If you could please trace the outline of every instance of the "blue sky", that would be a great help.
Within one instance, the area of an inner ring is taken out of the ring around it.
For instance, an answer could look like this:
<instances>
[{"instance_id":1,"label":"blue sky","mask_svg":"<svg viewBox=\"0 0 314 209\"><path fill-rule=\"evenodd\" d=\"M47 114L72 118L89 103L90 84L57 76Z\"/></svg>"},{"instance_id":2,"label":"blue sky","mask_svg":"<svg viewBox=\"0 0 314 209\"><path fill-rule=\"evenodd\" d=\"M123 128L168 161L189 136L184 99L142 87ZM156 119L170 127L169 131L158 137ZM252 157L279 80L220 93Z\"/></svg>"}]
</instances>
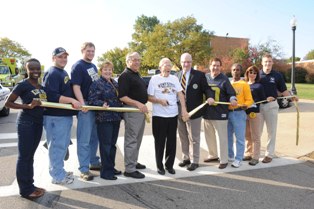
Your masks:
<instances>
[{"instance_id":1,"label":"blue sky","mask_svg":"<svg viewBox=\"0 0 314 209\"><path fill-rule=\"evenodd\" d=\"M1 9L0 16L1 23L0 32L0 37L7 37L18 42L28 50L34 57L39 59L46 67L51 66L51 53L54 48L62 46L70 53L67 69L71 69L72 63L81 58L80 45L86 41L93 41L96 46L96 57L115 47L125 47L130 40L136 18L143 14L147 16L156 16L163 23L187 16L194 16L197 20L206 30L213 31L215 35L224 36L229 32L229 37L238 37L249 38L252 45L265 42L269 39L276 40L281 47L286 58L292 56L292 33L290 22L294 14L297 20L296 41L296 56L303 58L314 46L314 29L313 25L314 17L314 0L265 0L261 1L253 0L167 0L135 0L129 1L115 0L0 0Z\"/></svg>"}]
</instances>

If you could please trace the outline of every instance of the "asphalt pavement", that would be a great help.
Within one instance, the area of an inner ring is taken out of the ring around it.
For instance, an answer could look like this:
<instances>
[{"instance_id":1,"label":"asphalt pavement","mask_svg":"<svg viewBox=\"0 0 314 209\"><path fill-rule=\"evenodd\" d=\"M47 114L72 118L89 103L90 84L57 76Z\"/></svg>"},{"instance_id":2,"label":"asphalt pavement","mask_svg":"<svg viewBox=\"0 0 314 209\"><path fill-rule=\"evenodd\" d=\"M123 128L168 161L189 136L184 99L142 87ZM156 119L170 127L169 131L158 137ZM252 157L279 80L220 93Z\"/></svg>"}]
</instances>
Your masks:
<instances>
[{"instance_id":1,"label":"asphalt pavement","mask_svg":"<svg viewBox=\"0 0 314 209\"><path fill-rule=\"evenodd\" d=\"M314 162L311 154L314 150L314 135L313 131L314 113L314 101L308 100L301 100L298 104L300 110L299 139L298 147L296 143L297 112L295 106L280 110L278 125L276 152L277 157L269 164L260 163L255 166L249 166L245 161L240 168L233 168L229 165L225 170L217 169L217 163L201 163L200 168L192 172L176 166L181 159L180 144L177 145L177 153L175 165L176 175L167 174L163 176L157 174L154 158L153 139L151 132L151 124L146 124L145 133L139 156L139 162L146 164L147 168L143 172L147 176L142 181L119 176L117 181L107 181L97 177L92 182L84 182L79 179L78 165L76 153L76 147L75 124L72 130L73 145L70 146L70 159L64 163L66 170L74 172L75 180L73 184L65 186L58 186L51 183L48 171L48 161L47 150L42 146L43 140L38 148L35 157L35 185L47 188L47 194L35 201L30 201L20 197L15 176L15 168L17 156L17 139L14 123L17 111L12 111L9 117L0 118L0 208L126 208L261 208L301 208L312 209L314 204ZM116 167L123 171L123 137L124 127L122 123L119 137L117 144L117 152ZM201 159L206 158L207 148L204 138L204 134L202 131L201 152ZM262 136L262 153L266 145L266 126ZM94 175L100 175L95 170Z\"/></svg>"}]
</instances>

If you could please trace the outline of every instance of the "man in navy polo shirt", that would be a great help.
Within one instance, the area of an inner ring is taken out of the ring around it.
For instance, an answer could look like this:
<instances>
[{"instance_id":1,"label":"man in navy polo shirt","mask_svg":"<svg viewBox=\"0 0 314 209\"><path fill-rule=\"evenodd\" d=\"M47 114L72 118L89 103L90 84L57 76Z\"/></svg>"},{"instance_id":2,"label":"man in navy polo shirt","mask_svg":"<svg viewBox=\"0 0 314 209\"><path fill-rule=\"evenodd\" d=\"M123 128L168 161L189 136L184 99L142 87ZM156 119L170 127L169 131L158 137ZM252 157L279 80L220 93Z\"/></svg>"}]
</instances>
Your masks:
<instances>
[{"instance_id":1,"label":"man in navy polo shirt","mask_svg":"<svg viewBox=\"0 0 314 209\"><path fill-rule=\"evenodd\" d=\"M270 163L275 153L275 145L276 137L277 125L279 106L276 100L279 91L283 96L290 96L290 92L287 89L283 76L272 68L273 64L273 60L271 54L265 54L262 58L262 64L263 68L260 72L260 76L261 78L260 83L263 85L266 97L267 97L267 101L272 101L261 105L260 106L261 119L262 125L265 120L268 135L266 151L264 159L261 161L264 163ZM263 125L261 126L261 134L263 130ZM295 99L298 100L297 96Z\"/></svg>"}]
</instances>

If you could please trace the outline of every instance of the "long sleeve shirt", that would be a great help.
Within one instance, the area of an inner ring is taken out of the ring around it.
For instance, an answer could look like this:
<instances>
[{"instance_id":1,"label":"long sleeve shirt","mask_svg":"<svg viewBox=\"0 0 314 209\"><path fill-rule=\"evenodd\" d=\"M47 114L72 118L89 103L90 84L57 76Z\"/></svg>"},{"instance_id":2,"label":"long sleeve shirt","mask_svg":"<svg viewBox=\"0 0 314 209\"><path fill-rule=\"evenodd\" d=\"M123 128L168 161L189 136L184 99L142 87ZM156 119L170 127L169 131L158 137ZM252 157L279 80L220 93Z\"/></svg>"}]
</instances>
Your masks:
<instances>
[{"instance_id":1,"label":"long sleeve shirt","mask_svg":"<svg viewBox=\"0 0 314 209\"><path fill-rule=\"evenodd\" d=\"M248 107L250 107L254 102L251 92L250 87L247 82L244 81L244 80L240 80L235 82L233 81L231 81L231 83L236 93L236 95L237 101L239 105L244 105ZM240 107L234 107L230 105L229 108L229 110L233 110L238 108Z\"/></svg>"},{"instance_id":2,"label":"long sleeve shirt","mask_svg":"<svg viewBox=\"0 0 314 209\"><path fill-rule=\"evenodd\" d=\"M108 81L102 77L100 77L97 81L93 82L89 90L88 99L88 104L96 106L103 106L104 102L105 104L106 102L109 107L122 107L122 104L118 97L118 83L112 79L111 78L111 82ZM97 123L113 121L117 121L121 120L122 116L122 113L118 112L104 111L97 111L96 114L96 121Z\"/></svg>"}]
</instances>

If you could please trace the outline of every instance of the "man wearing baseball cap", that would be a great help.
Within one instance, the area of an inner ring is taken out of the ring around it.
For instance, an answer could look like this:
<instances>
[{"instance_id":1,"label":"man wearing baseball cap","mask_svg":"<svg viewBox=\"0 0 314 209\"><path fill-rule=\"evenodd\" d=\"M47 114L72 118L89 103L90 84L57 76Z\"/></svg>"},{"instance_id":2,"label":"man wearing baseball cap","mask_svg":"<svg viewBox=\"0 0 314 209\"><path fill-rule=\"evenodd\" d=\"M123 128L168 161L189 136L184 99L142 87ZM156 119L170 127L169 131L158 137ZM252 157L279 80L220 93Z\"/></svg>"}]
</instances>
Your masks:
<instances>
[{"instance_id":1,"label":"man wearing baseball cap","mask_svg":"<svg viewBox=\"0 0 314 209\"><path fill-rule=\"evenodd\" d=\"M77 115L77 111L52 108L47 108L44 112L44 126L46 133L49 156L49 172L52 178L52 183L57 184L70 184L74 181L73 172L66 172L64 169L64 158L66 154L68 146L69 146L71 137L71 129L73 121L73 115ZM81 103L75 99L68 74L64 69L67 63L68 54L64 48L58 46L52 53L53 66L44 74L43 83L44 88L47 94L47 100L50 102L70 104L75 108L81 108Z\"/></svg>"}]
</instances>

